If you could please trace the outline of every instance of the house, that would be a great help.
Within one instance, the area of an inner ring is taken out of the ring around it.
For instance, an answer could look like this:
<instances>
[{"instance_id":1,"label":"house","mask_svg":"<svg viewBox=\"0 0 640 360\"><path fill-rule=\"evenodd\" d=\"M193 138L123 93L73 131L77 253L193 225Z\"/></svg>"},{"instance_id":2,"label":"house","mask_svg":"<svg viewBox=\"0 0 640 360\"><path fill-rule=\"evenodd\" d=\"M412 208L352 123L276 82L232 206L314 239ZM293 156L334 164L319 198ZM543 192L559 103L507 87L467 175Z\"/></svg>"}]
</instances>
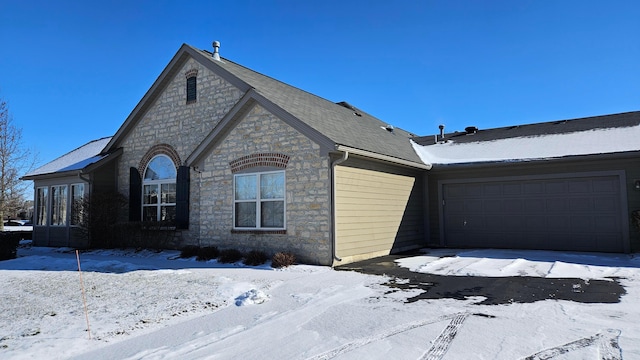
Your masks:
<instances>
[{"instance_id":1,"label":"house","mask_svg":"<svg viewBox=\"0 0 640 360\"><path fill-rule=\"evenodd\" d=\"M466 131L412 139L416 150L424 161L433 166L428 173L430 234L428 242L431 246L462 247L480 247L615 252L640 251L640 238L638 230L629 221L634 210L640 209L640 111L609 115L483 130L470 126Z\"/></svg>"},{"instance_id":2,"label":"house","mask_svg":"<svg viewBox=\"0 0 640 360\"><path fill-rule=\"evenodd\" d=\"M175 246L194 245L268 252L292 251L301 262L331 265L423 246L426 232L424 217L425 166L408 140L415 135L385 123L346 103L334 103L251 70L219 56L218 47L210 52L183 45L111 139L102 141L104 149L87 155L99 160L88 167L73 166L73 171L49 164L23 177L34 181L37 214L33 241L35 245L78 244L68 238L73 231L71 208L67 206L65 216L59 203L72 203L70 187L77 182L83 184L85 193L106 189L105 182L129 199L129 208L121 218L130 221L175 221ZM64 201L58 195L62 190L67 193Z\"/></svg>"},{"instance_id":3,"label":"house","mask_svg":"<svg viewBox=\"0 0 640 360\"><path fill-rule=\"evenodd\" d=\"M640 112L488 130L470 127L464 132L420 137L382 121L345 102L334 103L234 63L219 55L219 43L215 42L213 52L183 45L114 135L90 143L22 177L34 181L36 207L34 245L90 246L90 240L79 236L73 205L79 197L111 192L125 194L128 206L120 214L121 223L158 222L171 239L170 248L191 245L273 252L292 251L302 263L334 265L427 246L490 247L627 252L640 249L640 240L629 221L630 211L640 208L640 193L639 150Z\"/></svg>"}]
</instances>

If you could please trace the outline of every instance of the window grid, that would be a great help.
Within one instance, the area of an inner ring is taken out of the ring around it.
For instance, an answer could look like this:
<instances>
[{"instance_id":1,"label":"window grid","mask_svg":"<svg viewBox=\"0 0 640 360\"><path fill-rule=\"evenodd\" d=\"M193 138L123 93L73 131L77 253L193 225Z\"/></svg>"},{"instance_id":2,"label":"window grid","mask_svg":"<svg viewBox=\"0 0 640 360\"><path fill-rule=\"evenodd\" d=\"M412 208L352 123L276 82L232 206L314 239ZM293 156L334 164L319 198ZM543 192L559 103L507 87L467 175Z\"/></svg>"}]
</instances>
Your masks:
<instances>
[{"instance_id":1,"label":"window grid","mask_svg":"<svg viewBox=\"0 0 640 360\"><path fill-rule=\"evenodd\" d=\"M285 200L286 188L284 171L271 171L273 172L251 173L238 174L234 175L234 209L233 213L234 229L245 230L283 230L286 228L285 213L286 215Z\"/></svg>"},{"instance_id":2,"label":"window grid","mask_svg":"<svg viewBox=\"0 0 640 360\"><path fill-rule=\"evenodd\" d=\"M171 159L165 155L158 155L151 160L145 171L142 193L142 217L143 221L174 221L176 213L176 168Z\"/></svg>"}]
</instances>

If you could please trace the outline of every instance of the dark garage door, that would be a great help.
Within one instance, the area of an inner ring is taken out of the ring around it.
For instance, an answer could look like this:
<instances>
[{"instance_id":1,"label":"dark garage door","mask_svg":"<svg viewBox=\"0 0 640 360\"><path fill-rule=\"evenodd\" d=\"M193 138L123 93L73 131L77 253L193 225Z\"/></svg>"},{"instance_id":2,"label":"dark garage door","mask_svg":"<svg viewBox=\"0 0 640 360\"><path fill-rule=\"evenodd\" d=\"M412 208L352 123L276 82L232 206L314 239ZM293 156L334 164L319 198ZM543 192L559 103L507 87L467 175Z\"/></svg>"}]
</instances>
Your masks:
<instances>
[{"instance_id":1,"label":"dark garage door","mask_svg":"<svg viewBox=\"0 0 640 360\"><path fill-rule=\"evenodd\" d=\"M596 176L526 180L500 180L442 184L443 215L442 219L445 245L451 247L507 248L615 252L624 252L623 215L621 206L620 179L619 175Z\"/></svg>"}]
</instances>

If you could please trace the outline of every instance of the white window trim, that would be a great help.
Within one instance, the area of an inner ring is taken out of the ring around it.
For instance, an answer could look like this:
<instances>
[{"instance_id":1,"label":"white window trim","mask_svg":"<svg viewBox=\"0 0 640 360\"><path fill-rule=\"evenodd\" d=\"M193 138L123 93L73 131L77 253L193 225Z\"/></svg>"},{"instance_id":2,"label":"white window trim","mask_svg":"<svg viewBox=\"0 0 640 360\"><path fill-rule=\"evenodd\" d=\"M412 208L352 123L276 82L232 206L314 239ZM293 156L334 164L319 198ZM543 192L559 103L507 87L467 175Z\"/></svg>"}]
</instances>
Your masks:
<instances>
[{"instance_id":1,"label":"white window trim","mask_svg":"<svg viewBox=\"0 0 640 360\"><path fill-rule=\"evenodd\" d=\"M285 170L279 170L275 171L251 172L234 174L233 187L233 207L232 211L233 217L233 230L244 230L249 231L253 230L264 231L277 231L286 230L287 224L287 212L286 191L287 187ZM284 187L283 198L262 200L260 196L260 176L268 174L273 174L275 173L282 173L283 175ZM261 208L260 204L263 202L270 202L273 201L279 201L283 202L283 227L261 227ZM236 200L235 197L236 178L239 176L247 176L250 175L257 175L256 186L257 186L256 193L256 199L244 200ZM236 227L236 203L242 203L245 202L256 202L256 227Z\"/></svg>"},{"instance_id":2,"label":"white window trim","mask_svg":"<svg viewBox=\"0 0 640 360\"><path fill-rule=\"evenodd\" d=\"M69 200L70 186L67 184L59 184L57 185L51 185L49 188L49 208L48 225L52 227L67 227L69 223ZM55 192L52 190L55 188L65 188L65 195L63 201L65 202L65 206L63 214L62 224L54 224L53 218L56 213L54 209L56 205L54 199Z\"/></svg>"},{"instance_id":3,"label":"white window trim","mask_svg":"<svg viewBox=\"0 0 640 360\"><path fill-rule=\"evenodd\" d=\"M153 157L149 162L142 175L141 204L141 217L142 221L146 221L144 214L145 207L156 207L156 216L154 221L160 221L161 211L162 207L172 207L176 208L176 203L163 203L161 198L162 192L162 184L175 184L177 192L177 172L176 177L171 180L169 179L149 180L145 180L144 177L149 166L153 161L155 159L159 157L165 157L173 163L173 160L169 156L162 154ZM144 190L146 185L158 185L158 199L157 203L153 204L145 204L145 194ZM174 165L175 168L175 162Z\"/></svg>"},{"instance_id":4,"label":"white window trim","mask_svg":"<svg viewBox=\"0 0 640 360\"><path fill-rule=\"evenodd\" d=\"M34 226L49 226L49 216L50 208L49 210L50 205L49 192L50 194L49 186L40 186L36 188L36 194L34 222ZM44 210L44 224L40 224L39 221L42 214L40 213L41 209L40 202L40 198L38 195L38 190L42 190L44 193L44 206L42 210Z\"/></svg>"}]
</instances>

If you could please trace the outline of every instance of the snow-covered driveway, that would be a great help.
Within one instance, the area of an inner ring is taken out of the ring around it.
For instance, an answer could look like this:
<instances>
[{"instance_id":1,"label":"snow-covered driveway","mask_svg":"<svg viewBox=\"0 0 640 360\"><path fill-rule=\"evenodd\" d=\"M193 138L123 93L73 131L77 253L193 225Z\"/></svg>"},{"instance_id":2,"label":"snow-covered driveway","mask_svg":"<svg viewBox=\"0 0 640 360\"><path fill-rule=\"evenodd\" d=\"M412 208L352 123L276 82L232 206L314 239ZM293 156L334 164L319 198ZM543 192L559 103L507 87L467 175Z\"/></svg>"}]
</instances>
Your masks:
<instances>
[{"instance_id":1,"label":"snow-covered driveway","mask_svg":"<svg viewBox=\"0 0 640 360\"><path fill-rule=\"evenodd\" d=\"M152 253L148 252L98 251L80 253L91 335L89 340L75 253L49 249L21 248L18 259L0 262L0 305L0 358L7 359L325 359L569 359L640 359L640 260L634 256L569 254L574 258L561 258L554 252L517 252L506 254L488 250L441 255L436 253L404 260L402 264L417 271L478 276L548 276L599 279L616 276L627 292L619 303L587 304L563 300L554 300L498 305L477 305L480 299L429 299L406 303L423 289L399 291L385 286L389 278L334 270L323 267L301 265L282 270L273 270L267 266L255 268L176 259L176 252Z\"/></svg>"}]
</instances>

